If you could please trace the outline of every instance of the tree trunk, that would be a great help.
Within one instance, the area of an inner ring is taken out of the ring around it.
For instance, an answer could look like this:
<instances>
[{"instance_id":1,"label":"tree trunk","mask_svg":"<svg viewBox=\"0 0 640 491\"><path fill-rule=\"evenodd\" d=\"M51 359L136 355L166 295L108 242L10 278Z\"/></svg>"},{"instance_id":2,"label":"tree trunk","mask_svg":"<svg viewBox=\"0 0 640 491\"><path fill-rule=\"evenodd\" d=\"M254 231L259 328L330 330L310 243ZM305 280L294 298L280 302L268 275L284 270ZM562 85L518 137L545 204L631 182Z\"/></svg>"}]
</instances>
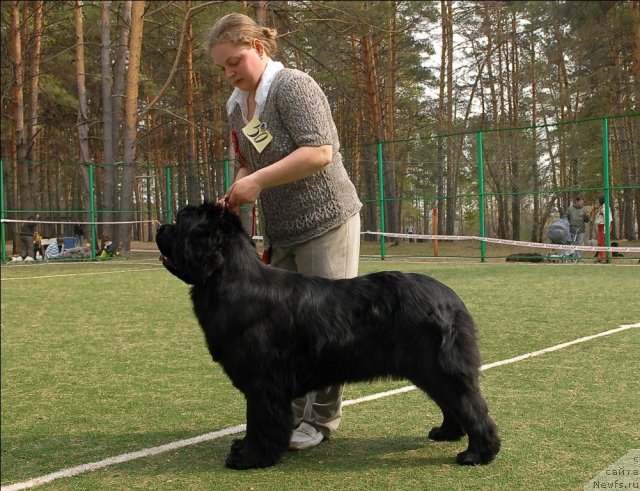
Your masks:
<instances>
[{"instance_id":1,"label":"tree trunk","mask_svg":"<svg viewBox=\"0 0 640 491\"><path fill-rule=\"evenodd\" d=\"M634 198L634 194L638 191L633 189L633 183L638 184L636 167L632 154L632 145L630 137L631 129L631 125L626 123L626 119L618 119L613 121L611 134L617 136L621 164L622 184L623 188L622 193L622 204L620 212L620 228L619 232L621 236L627 240L634 240L635 236Z\"/></svg>"},{"instance_id":2,"label":"tree trunk","mask_svg":"<svg viewBox=\"0 0 640 491\"><path fill-rule=\"evenodd\" d=\"M457 175L458 172L456 159L454 157L454 145L448 141L446 148L446 172L447 176L446 183L446 209L445 234L450 235L455 234L456 203ZM445 107L446 111L447 133L453 132L453 21L452 2L447 0L445 13L446 21L446 34L447 38L446 51L446 88L447 94Z\"/></svg>"},{"instance_id":3,"label":"tree trunk","mask_svg":"<svg viewBox=\"0 0 640 491\"><path fill-rule=\"evenodd\" d=\"M632 8L633 26L634 37L633 35L633 44L632 63L631 67L632 71L635 96L634 98L636 111L640 111L640 1L636 0L631 1Z\"/></svg>"},{"instance_id":4,"label":"tree trunk","mask_svg":"<svg viewBox=\"0 0 640 491\"><path fill-rule=\"evenodd\" d=\"M112 92L111 55L110 7L111 3L109 0L104 0L101 4L101 76L102 110L103 127L102 131L103 139L103 168L104 182L99 202L103 209L114 210L114 183L115 175L113 166L114 162L114 133L113 128L114 120ZM113 227L111 225L101 227L105 235L113 236ZM87 230L89 237L92 231Z\"/></svg>"},{"instance_id":5,"label":"tree trunk","mask_svg":"<svg viewBox=\"0 0 640 491\"><path fill-rule=\"evenodd\" d=\"M496 86L499 82L501 90L502 84L500 75L501 71L500 54L500 44L494 45L494 31L499 31L500 22L491 17L492 7L486 3L483 6L483 24L487 40L487 51L490 55L495 51L498 55L498 78L494 74L493 64L491 60L486 64L490 96L492 124L494 128L500 127L500 118L503 113L502 106L499 102L502 97L502 90L497 91ZM493 177L497 214L497 228L496 233L499 238L507 238L507 228L506 205L503 194L504 178L504 168L502 164L506 159L505 150L500 133L496 133L493 144L494 150L493 161L487 164L488 174Z\"/></svg>"},{"instance_id":6,"label":"tree trunk","mask_svg":"<svg viewBox=\"0 0 640 491\"><path fill-rule=\"evenodd\" d=\"M40 162L40 147L38 143L40 130L38 126L39 98L40 66L43 26L42 0L35 0L33 3L33 49L29 57L30 61L29 72L29 95L27 133L28 150L27 155L27 160L29 160L29 178L32 186L33 202L35 208L40 210L43 209L42 203L43 191L43 165L36 166L30 162Z\"/></svg>"},{"instance_id":7,"label":"tree trunk","mask_svg":"<svg viewBox=\"0 0 640 491\"><path fill-rule=\"evenodd\" d=\"M267 10L267 6L268 2L264 0L260 0L255 2L256 10L256 21L258 25L265 26L266 24Z\"/></svg>"},{"instance_id":8,"label":"tree trunk","mask_svg":"<svg viewBox=\"0 0 640 491\"><path fill-rule=\"evenodd\" d=\"M132 7L132 0L125 0L122 5L122 9L119 19L119 26L117 54L114 70L114 78L111 98L112 102L111 120L112 136L112 150L113 164L105 163L104 176L104 201L103 211L113 212L120 207L118 195L116 191L116 163L119 159L120 135L120 129L122 121L122 106L125 95L125 78L128 60L127 60ZM114 225L105 225L102 229L102 236L106 235L113 239L117 233ZM116 214L112 213L103 215L104 221L112 221Z\"/></svg>"},{"instance_id":9,"label":"tree trunk","mask_svg":"<svg viewBox=\"0 0 640 491\"><path fill-rule=\"evenodd\" d=\"M131 16L130 44L126 86L125 111L125 126L123 164L122 195L121 194L119 221L124 222L132 221L134 217L132 212L133 204L133 190L137 137L138 103L139 82L142 40L144 24L144 10L145 4L144 0L133 1ZM130 251L131 233L131 224L122 223L118 225L118 231L115 244L119 247L121 243L124 251Z\"/></svg>"},{"instance_id":10,"label":"tree trunk","mask_svg":"<svg viewBox=\"0 0 640 491\"><path fill-rule=\"evenodd\" d=\"M78 133L81 165L84 186L85 196L88 196L90 187L87 164L90 162L89 149L89 136L87 100L85 77L84 40L83 25L82 0L76 0L74 11L74 15L76 38L76 73L79 107L77 119L77 129ZM90 201L88 198L85 202L86 211L89 212Z\"/></svg>"},{"instance_id":11,"label":"tree trunk","mask_svg":"<svg viewBox=\"0 0 640 491\"><path fill-rule=\"evenodd\" d=\"M33 3L33 16L34 20L33 29L33 37L34 41L33 48L29 57L30 61L29 94L29 114L27 126L27 139L28 149L26 158L31 161L35 161L39 160L38 149L36 142L36 138L38 131L38 103L40 71L41 44L42 38L42 0L35 0Z\"/></svg>"},{"instance_id":12,"label":"tree trunk","mask_svg":"<svg viewBox=\"0 0 640 491\"><path fill-rule=\"evenodd\" d=\"M438 123L436 127L439 134L447 134L449 127L446 118L446 98L445 94L447 66L448 45L450 41L449 32L447 3L445 0L441 0L440 6L441 16L441 52L439 76ZM440 165L437 172L437 181L436 185L437 193L437 228L440 234L444 229L443 225L445 214L443 197L445 193L445 171L446 167L444 147L441 139L438 139L437 146L437 161Z\"/></svg>"},{"instance_id":13,"label":"tree trunk","mask_svg":"<svg viewBox=\"0 0 640 491\"><path fill-rule=\"evenodd\" d=\"M196 147L196 126L194 112L194 107L193 88L194 82L193 59L193 35L192 22L187 15L186 34L185 61L185 94L188 140L186 170L186 176L187 196L189 204L196 204L201 200L198 173L198 163ZM187 1L187 8L191 8L191 0Z\"/></svg>"},{"instance_id":14,"label":"tree trunk","mask_svg":"<svg viewBox=\"0 0 640 491\"><path fill-rule=\"evenodd\" d=\"M537 132L537 92L535 42L534 32L530 34L531 75L531 119L533 127L532 130L532 147L531 170L533 190L533 221L530 241L535 242L542 242L542 224L540 218L540 205L538 173L539 173L537 158L537 141L538 137Z\"/></svg>"},{"instance_id":15,"label":"tree trunk","mask_svg":"<svg viewBox=\"0 0 640 491\"><path fill-rule=\"evenodd\" d=\"M559 21L556 21L553 27L553 33L556 51L555 59L549 60L557 66L557 90L559 95L558 108L559 109L560 123L564 123L571 118L571 106L567 88L569 84L565 61L564 49L562 41L563 37L560 31ZM558 147L560 180L559 184L562 189L576 186L578 184L572 171L572 162L568 161L567 150L567 144L565 136L567 126L562 126L558 132ZM562 204L561 208L564 210L569 206L572 198L567 192L560 197Z\"/></svg>"},{"instance_id":16,"label":"tree trunk","mask_svg":"<svg viewBox=\"0 0 640 491\"><path fill-rule=\"evenodd\" d=\"M396 16L397 2L392 2L393 7L389 21L389 32L387 36L388 42L388 62L386 96L386 116L384 119L385 127L385 137L388 142L386 145L387 149L386 156L387 170L390 174L390 181L393 186L393 197L402 196L401 190L402 186L397 182L398 166L395 140L396 140L396 81L397 35L396 31L397 27ZM401 222L401 213L402 207L400 201L393 201L392 209L393 213L392 217L393 221L390 225L389 231L402 233Z\"/></svg>"},{"instance_id":17,"label":"tree trunk","mask_svg":"<svg viewBox=\"0 0 640 491\"><path fill-rule=\"evenodd\" d=\"M18 7L20 2L13 1L11 7L11 40L10 53L13 75L14 119L14 127L15 153L17 161L17 177L19 196L19 207L23 210L28 210L33 209L31 196L31 192L28 173L28 168L25 161L27 153L28 144L26 140L24 117L24 69L22 53L22 44L20 28L20 15Z\"/></svg>"},{"instance_id":18,"label":"tree trunk","mask_svg":"<svg viewBox=\"0 0 640 491\"><path fill-rule=\"evenodd\" d=\"M640 1L633 0L632 3L634 42L633 41L632 69L634 89L635 110L640 112ZM633 158L633 164L635 176L634 182L640 182L640 164L638 161L639 155L637 154L637 138L640 137L637 119L629 122L631 139L635 143L634 148L636 152L630 152ZM636 230L640 230L640 189L636 188L634 192L635 222L635 226Z\"/></svg>"},{"instance_id":19,"label":"tree trunk","mask_svg":"<svg viewBox=\"0 0 640 491\"><path fill-rule=\"evenodd\" d=\"M375 75L375 68L373 64L373 57L371 51L371 35L366 35L361 38L362 57L365 79L364 81L369 105L369 112L367 120L369 128L376 141L382 141L382 131L378 104L377 89ZM373 198L377 193L373 184L377 180L373 177L377 153L374 147L368 146L368 153L372 157L366 160L371 163L372 173L370 196ZM386 224L379 224L380 229L384 228ZM386 211L386 203L383 202L381 206L384 206ZM383 179L383 176L378 176L378 179Z\"/></svg>"},{"instance_id":20,"label":"tree trunk","mask_svg":"<svg viewBox=\"0 0 640 491\"><path fill-rule=\"evenodd\" d=\"M35 142L31 137L31 124L30 117L32 112L30 103L32 92L31 93L32 86L31 82L33 75L32 69L33 53L30 49L33 45L29 36L28 21L31 17L30 7L32 2L23 2L21 4L22 9L20 31L23 70L22 68L23 84L23 110L25 119L24 124L24 160L20 165L25 167L29 191L30 205L30 209L36 209L36 203L37 191L35 187L35 183L34 156L32 150L34 147Z\"/></svg>"},{"instance_id":21,"label":"tree trunk","mask_svg":"<svg viewBox=\"0 0 640 491\"><path fill-rule=\"evenodd\" d=\"M363 200L363 230L378 230L377 221L375 197L374 172L372 165L368 164L369 160L362 166L362 162L371 147L360 145L366 134L374 135L373 128L369 128L369 122L364 112L363 105L356 103L356 133L351 160L353 173L362 176L360 182L354 182L359 195L368 198ZM353 33L350 38L351 52L351 62L354 67L354 80L356 99L366 99L366 85L361 76L362 72L362 57L358 50L358 41ZM376 235L364 235L363 239L367 241L377 241Z\"/></svg>"},{"instance_id":22,"label":"tree trunk","mask_svg":"<svg viewBox=\"0 0 640 491\"><path fill-rule=\"evenodd\" d=\"M521 139L521 134L517 132L510 145L511 152L510 159L511 193L512 240L520 240L521 214L522 200L520 194L520 158L519 154L521 151L519 143ZM520 77L519 68L518 45L516 19L516 15L512 14L511 20L510 53L511 76L510 97L510 112L511 116L510 123L511 127L518 127L519 121L519 115L518 111L519 103L519 83Z\"/></svg>"}]
</instances>

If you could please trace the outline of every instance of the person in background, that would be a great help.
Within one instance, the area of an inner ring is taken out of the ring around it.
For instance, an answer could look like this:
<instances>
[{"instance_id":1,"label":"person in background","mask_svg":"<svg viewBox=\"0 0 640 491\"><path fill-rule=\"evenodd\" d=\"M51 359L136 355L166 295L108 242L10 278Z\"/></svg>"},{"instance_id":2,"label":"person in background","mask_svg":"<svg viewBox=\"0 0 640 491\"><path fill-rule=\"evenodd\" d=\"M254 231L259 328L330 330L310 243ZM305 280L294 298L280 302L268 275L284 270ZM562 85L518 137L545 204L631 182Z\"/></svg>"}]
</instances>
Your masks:
<instances>
[{"instance_id":1,"label":"person in background","mask_svg":"<svg viewBox=\"0 0 640 491\"><path fill-rule=\"evenodd\" d=\"M597 228L597 246L605 246L605 240L606 236L605 231L605 222L606 218L605 213L605 197L600 195L599 200L599 207L594 220ZM606 252L602 251L598 251L598 263L606 263L607 261ZM613 218L609 207L608 220L608 224L611 232L611 225Z\"/></svg>"},{"instance_id":2,"label":"person in background","mask_svg":"<svg viewBox=\"0 0 640 491\"><path fill-rule=\"evenodd\" d=\"M69 249L65 249L62 254L62 257L76 259L87 258L91 256L91 247L90 243L86 243L82 246L77 246Z\"/></svg>"},{"instance_id":3,"label":"person in background","mask_svg":"<svg viewBox=\"0 0 640 491\"><path fill-rule=\"evenodd\" d=\"M574 244L582 246L584 243L585 226L590 220L589 215L584 207L584 199L580 196L576 196L573 203L568 207L563 216L565 218L569 221L570 227L570 232L573 238L575 236ZM582 251L575 251L575 254L578 259L582 257Z\"/></svg>"},{"instance_id":4,"label":"person in background","mask_svg":"<svg viewBox=\"0 0 640 491\"><path fill-rule=\"evenodd\" d=\"M31 257L35 260L36 259L34 245L34 239L38 224L33 221L39 219L39 215L34 216L30 215L27 220L22 226L20 230L21 250L21 256L23 260L27 257Z\"/></svg>"},{"instance_id":5,"label":"person in background","mask_svg":"<svg viewBox=\"0 0 640 491\"><path fill-rule=\"evenodd\" d=\"M44 258L44 249L42 245L42 237L38 231L35 231L33 236L34 246L34 251L36 259L38 259L38 255L40 256L40 260Z\"/></svg>"},{"instance_id":6,"label":"person in background","mask_svg":"<svg viewBox=\"0 0 640 491\"><path fill-rule=\"evenodd\" d=\"M46 247L45 254L45 260L55 259L63 257L63 253L64 249L63 242L62 238L58 238Z\"/></svg>"},{"instance_id":7,"label":"person in background","mask_svg":"<svg viewBox=\"0 0 640 491\"><path fill-rule=\"evenodd\" d=\"M121 241L117 249L115 245L109 236L103 236L102 242L102 246L97 253L97 257L100 259L104 259L119 256L123 246Z\"/></svg>"},{"instance_id":8,"label":"person in background","mask_svg":"<svg viewBox=\"0 0 640 491\"><path fill-rule=\"evenodd\" d=\"M286 68L272 58L276 50L276 30L261 26L243 14L230 14L218 20L209 33L208 48L214 63L234 89L226 107L231 128L232 141L240 167L224 201L233 209L255 202L258 198L271 265L278 268L329 278L351 278L358 274L360 238L360 201L343 165L337 131L326 96L313 78L301 71ZM342 384L314 392L293 402L294 421L290 449L301 450L316 446L335 432L341 420Z\"/></svg>"},{"instance_id":9,"label":"person in background","mask_svg":"<svg viewBox=\"0 0 640 491\"><path fill-rule=\"evenodd\" d=\"M412 235L415 233L414 228L412 224L411 224L407 227L406 232L407 235ZM410 243L414 241L413 240L410 236L408 239L408 240Z\"/></svg>"},{"instance_id":10,"label":"person in background","mask_svg":"<svg viewBox=\"0 0 640 491\"><path fill-rule=\"evenodd\" d=\"M96 252L97 256L100 256L107 246L112 244L111 238L106 235L102 237L100 245L97 251Z\"/></svg>"}]
</instances>

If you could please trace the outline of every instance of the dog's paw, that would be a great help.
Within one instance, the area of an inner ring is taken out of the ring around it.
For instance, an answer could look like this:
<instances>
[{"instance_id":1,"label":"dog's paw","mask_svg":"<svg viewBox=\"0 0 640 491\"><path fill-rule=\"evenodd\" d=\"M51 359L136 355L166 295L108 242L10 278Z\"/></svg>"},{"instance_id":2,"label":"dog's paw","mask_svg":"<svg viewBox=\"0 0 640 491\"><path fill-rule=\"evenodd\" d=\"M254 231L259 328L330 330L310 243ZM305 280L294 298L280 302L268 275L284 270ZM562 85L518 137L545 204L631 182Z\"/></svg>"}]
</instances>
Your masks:
<instances>
[{"instance_id":1,"label":"dog's paw","mask_svg":"<svg viewBox=\"0 0 640 491\"><path fill-rule=\"evenodd\" d=\"M251 445L246 442L246 440L235 440L232 445L230 452L226 459L225 463L226 467L237 470L244 470L254 468L261 468L273 466L278 462L278 456L263 455L252 450Z\"/></svg>"},{"instance_id":2,"label":"dog's paw","mask_svg":"<svg viewBox=\"0 0 640 491\"><path fill-rule=\"evenodd\" d=\"M243 457L240 453L230 452L225 461L225 464L227 468L238 470L244 470L258 467L256 463Z\"/></svg>"},{"instance_id":3,"label":"dog's paw","mask_svg":"<svg viewBox=\"0 0 640 491\"><path fill-rule=\"evenodd\" d=\"M486 452L480 453L467 450L459 453L456 458L456 462L461 465L482 465L490 463L494 458L496 453L490 452Z\"/></svg>"},{"instance_id":4,"label":"dog's paw","mask_svg":"<svg viewBox=\"0 0 640 491\"><path fill-rule=\"evenodd\" d=\"M244 439L234 439L231 446L231 452L237 452L241 451L242 447L244 444Z\"/></svg>"},{"instance_id":5,"label":"dog's paw","mask_svg":"<svg viewBox=\"0 0 640 491\"><path fill-rule=\"evenodd\" d=\"M459 453L456 458L456 462L461 465L478 465L482 463L479 454L468 450Z\"/></svg>"},{"instance_id":6,"label":"dog's paw","mask_svg":"<svg viewBox=\"0 0 640 491\"><path fill-rule=\"evenodd\" d=\"M463 430L457 429L447 429L443 427L433 427L428 434L428 438L435 441L455 441L460 439L464 434Z\"/></svg>"}]
</instances>

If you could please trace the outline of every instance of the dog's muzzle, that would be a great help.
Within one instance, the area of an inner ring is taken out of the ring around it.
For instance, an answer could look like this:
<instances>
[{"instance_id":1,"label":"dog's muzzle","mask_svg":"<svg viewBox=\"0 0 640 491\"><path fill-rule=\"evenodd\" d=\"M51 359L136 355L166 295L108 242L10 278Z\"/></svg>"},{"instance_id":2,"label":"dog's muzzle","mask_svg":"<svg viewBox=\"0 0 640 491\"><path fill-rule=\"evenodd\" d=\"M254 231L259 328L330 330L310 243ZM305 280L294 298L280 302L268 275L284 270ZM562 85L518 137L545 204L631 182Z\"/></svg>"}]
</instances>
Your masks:
<instances>
[{"instance_id":1,"label":"dog's muzzle","mask_svg":"<svg viewBox=\"0 0 640 491\"><path fill-rule=\"evenodd\" d=\"M166 256L161 253L159 257L159 261L160 261L164 264L169 265L167 266L173 267L173 263L170 258Z\"/></svg>"}]
</instances>

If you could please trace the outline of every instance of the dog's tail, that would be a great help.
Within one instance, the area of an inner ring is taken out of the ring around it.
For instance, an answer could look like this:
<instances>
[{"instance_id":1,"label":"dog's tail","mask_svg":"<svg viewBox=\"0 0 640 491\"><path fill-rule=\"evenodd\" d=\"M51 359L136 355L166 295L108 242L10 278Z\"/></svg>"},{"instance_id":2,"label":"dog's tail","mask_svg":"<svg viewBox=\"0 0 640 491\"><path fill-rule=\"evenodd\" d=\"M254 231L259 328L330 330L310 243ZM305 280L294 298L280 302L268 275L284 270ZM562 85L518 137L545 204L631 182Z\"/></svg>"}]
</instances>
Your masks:
<instances>
[{"instance_id":1,"label":"dog's tail","mask_svg":"<svg viewBox=\"0 0 640 491\"><path fill-rule=\"evenodd\" d=\"M475 323L470 313L463 307L457 309L449 315L440 323L442 331L442 337L439 358L439 363L447 373L471 375L478 373L481 362L476 340L476 328Z\"/></svg>"}]
</instances>

